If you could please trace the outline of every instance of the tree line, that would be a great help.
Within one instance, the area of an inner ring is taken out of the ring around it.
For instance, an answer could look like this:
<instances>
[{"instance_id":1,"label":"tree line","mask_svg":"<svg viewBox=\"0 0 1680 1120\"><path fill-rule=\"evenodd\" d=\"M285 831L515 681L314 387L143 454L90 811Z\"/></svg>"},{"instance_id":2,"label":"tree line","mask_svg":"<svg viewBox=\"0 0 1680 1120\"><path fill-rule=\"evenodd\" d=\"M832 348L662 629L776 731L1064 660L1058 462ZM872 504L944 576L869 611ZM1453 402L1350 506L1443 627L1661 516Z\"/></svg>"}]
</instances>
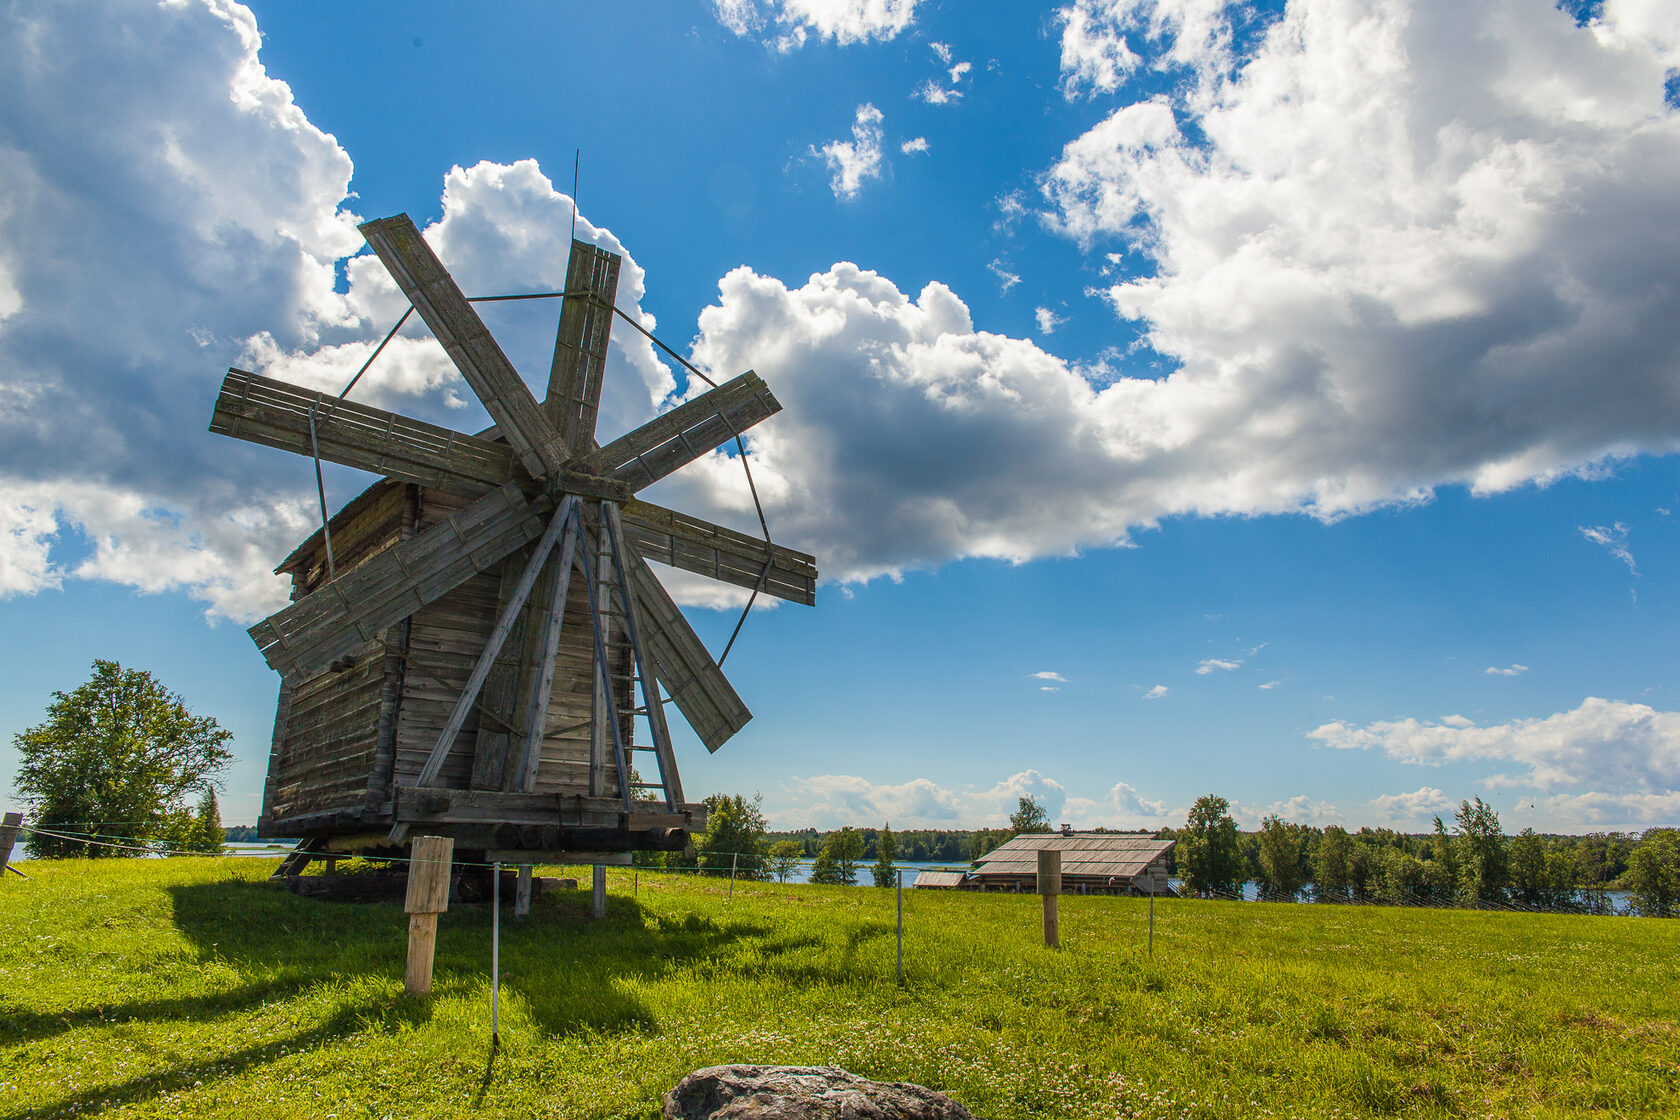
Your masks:
<instances>
[{"instance_id":1,"label":"tree line","mask_svg":"<svg viewBox=\"0 0 1680 1120\"><path fill-rule=\"evenodd\" d=\"M1461 801L1450 828L1438 815L1429 834L1406 834L1383 828L1316 827L1267 816L1257 832L1238 831L1225 798L1209 795L1194 803L1183 829L1161 829L1160 837L1175 840L1171 867L1189 893L1212 897L1236 897L1245 882L1255 882L1258 896L1265 900L1518 908L1572 912L1611 912L1608 889L1626 889L1638 914L1680 916L1680 830L1656 827L1639 834L1542 835L1527 827L1514 836L1504 835L1496 811L1479 798Z\"/></svg>"}]
</instances>

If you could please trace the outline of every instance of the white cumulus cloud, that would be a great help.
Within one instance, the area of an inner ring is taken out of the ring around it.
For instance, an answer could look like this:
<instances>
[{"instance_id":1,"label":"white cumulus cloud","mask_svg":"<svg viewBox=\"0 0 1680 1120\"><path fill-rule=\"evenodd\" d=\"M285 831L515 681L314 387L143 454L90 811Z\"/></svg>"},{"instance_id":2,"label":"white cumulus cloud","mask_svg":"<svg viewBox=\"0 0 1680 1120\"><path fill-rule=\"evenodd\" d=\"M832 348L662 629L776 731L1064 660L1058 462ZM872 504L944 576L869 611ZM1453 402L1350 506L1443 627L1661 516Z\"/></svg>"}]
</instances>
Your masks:
<instances>
[{"instance_id":1,"label":"white cumulus cloud","mask_svg":"<svg viewBox=\"0 0 1680 1120\"><path fill-rule=\"evenodd\" d=\"M769 28L775 31L765 42L784 53L799 49L813 36L819 41L833 40L841 46L876 40L891 40L912 24L917 0L713 0L714 15L723 26L740 37L754 36Z\"/></svg>"},{"instance_id":2,"label":"white cumulus cloud","mask_svg":"<svg viewBox=\"0 0 1680 1120\"><path fill-rule=\"evenodd\" d=\"M1167 685L1161 684L1157 684L1151 688L1144 694L1144 698L1149 700L1158 699L1166 696L1170 691Z\"/></svg>"},{"instance_id":3,"label":"white cumulus cloud","mask_svg":"<svg viewBox=\"0 0 1680 1120\"><path fill-rule=\"evenodd\" d=\"M911 139L903 141L900 145L901 152L905 154L920 154L929 152L929 145L925 137L916 137Z\"/></svg>"},{"instance_id":4,"label":"white cumulus cloud","mask_svg":"<svg viewBox=\"0 0 1680 1120\"><path fill-rule=\"evenodd\" d=\"M1680 713L1659 711L1646 705L1589 697L1574 709L1549 716L1481 726L1460 715L1437 721L1415 720L1381 721L1358 727L1336 720L1309 732L1309 737L1336 749L1379 749L1391 758L1407 763L1436 766L1472 762L1515 765L1517 771L1498 773L1486 780L1486 785L1550 790L1567 789L1606 794L1653 793L1665 795L1680 789Z\"/></svg>"},{"instance_id":5,"label":"white cumulus cloud","mask_svg":"<svg viewBox=\"0 0 1680 1120\"><path fill-rule=\"evenodd\" d=\"M1058 672L1052 671L1040 671L1031 674L1031 678L1042 680L1066 683L1066 678Z\"/></svg>"},{"instance_id":6,"label":"white cumulus cloud","mask_svg":"<svg viewBox=\"0 0 1680 1120\"><path fill-rule=\"evenodd\" d=\"M1528 666L1516 662L1506 667L1490 666L1484 669L1484 674L1511 677L1517 676L1528 671Z\"/></svg>"},{"instance_id":7,"label":"white cumulus cloud","mask_svg":"<svg viewBox=\"0 0 1680 1120\"><path fill-rule=\"evenodd\" d=\"M317 522L311 470L304 459L208 433L206 421L224 371L233 363L337 393L407 304L380 265L366 253L348 261L349 292L335 291L335 267L364 246L347 205L351 159L294 104L289 87L267 75L259 56L260 34L249 10L220 0L166 4L50 5L6 9L0 16L0 105L32 127L0 132L7 186L0 212L0 260L16 311L0 325L0 595L34 593L76 579L113 581L146 592L181 590L205 603L207 615L246 621L285 604L288 589L270 570ZM453 170L444 183L443 218L425 231L468 292L550 290L563 286L572 205L528 162ZM470 431L489 422L433 338L414 322L370 370L351 397ZM646 419L674 384L644 339L622 332L609 364L602 430ZM553 308L499 306L485 314L514 361L544 383L553 340ZM369 475L332 469L328 497L337 504L373 480ZM627 258L618 298L632 316L642 292L642 269ZM623 247L584 217L577 235L619 251Z\"/></svg>"},{"instance_id":8,"label":"white cumulus cloud","mask_svg":"<svg viewBox=\"0 0 1680 1120\"><path fill-rule=\"evenodd\" d=\"M1586 470L1613 458L1680 447L1680 191L1680 114L1664 103L1665 76L1680 63L1680 6L1609 0L1590 26L1535 0L1415 0L1294 2L1250 41L1234 34L1232 21L1249 10L1204 0L1080 0L1064 11L1063 70L1070 92L1113 92L1122 104L1067 147L1042 181L1049 224L1083 243L1122 241L1150 260L1153 272L1112 283L1105 295L1119 315L1142 324L1148 344L1179 367L1160 387L1183 404L1168 422L1175 445L1227 466L1220 493L1256 511L1291 506L1328 516L1427 497L1437 485L1464 484L1483 494ZM1126 99L1124 89L1143 59L1170 76L1169 93Z\"/></svg>"},{"instance_id":9,"label":"white cumulus cloud","mask_svg":"<svg viewBox=\"0 0 1680 1120\"><path fill-rule=\"evenodd\" d=\"M1207 675L1217 671L1232 671L1242 666L1242 659L1222 659L1214 658L1202 660L1195 671L1196 675Z\"/></svg>"},{"instance_id":10,"label":"white cumulus cloud","mask_svg":"<svg viewBox=\"0 0 1680 1120\"><path fill-rule=\"evenodd\" d=\"M865 181L881 177L882 169L882 113L871 104L866 103L857 107L850 141L836 140L824 144L820 150L813 148L812 154L821 156L832 172L831 188L837 198L854 199Z\"/></svg>"}]
</instances>

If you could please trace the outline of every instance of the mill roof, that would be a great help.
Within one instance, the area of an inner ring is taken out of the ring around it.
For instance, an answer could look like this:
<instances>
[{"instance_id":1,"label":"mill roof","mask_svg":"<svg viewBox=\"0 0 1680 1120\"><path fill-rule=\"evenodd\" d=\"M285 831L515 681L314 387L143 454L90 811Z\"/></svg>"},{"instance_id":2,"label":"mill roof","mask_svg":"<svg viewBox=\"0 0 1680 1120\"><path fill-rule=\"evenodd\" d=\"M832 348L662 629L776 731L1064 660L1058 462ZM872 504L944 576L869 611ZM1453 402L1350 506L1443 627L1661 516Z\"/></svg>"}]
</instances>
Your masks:
<instances>
[{"instance_id":1,"label":"mill roof","mask_svg":"<svg viewBox=\"0 0 1680 1120\"><path fill-rule=\"evenodd\" d=\"M1132 834L1087 833L1042 833L1019 835L983 856L973 875L979 877L1037 875L1037 852L1047 849L1062 851L1062 876L1131 877L1139 875L1153 861L1172 848L1173 841Z\"/></svg>"},{"instance_id":2,"label":"mill roof","mask_svg":"<svg viewBox=\"0 0 1680 1120\"><path fill-rule=\"evenodd\" d=\"M913 885L918 888L956 889L962 886L966 876L966 872L956 871L939 871L925 870L918 872Z\"/></svg>"}]
</instances>

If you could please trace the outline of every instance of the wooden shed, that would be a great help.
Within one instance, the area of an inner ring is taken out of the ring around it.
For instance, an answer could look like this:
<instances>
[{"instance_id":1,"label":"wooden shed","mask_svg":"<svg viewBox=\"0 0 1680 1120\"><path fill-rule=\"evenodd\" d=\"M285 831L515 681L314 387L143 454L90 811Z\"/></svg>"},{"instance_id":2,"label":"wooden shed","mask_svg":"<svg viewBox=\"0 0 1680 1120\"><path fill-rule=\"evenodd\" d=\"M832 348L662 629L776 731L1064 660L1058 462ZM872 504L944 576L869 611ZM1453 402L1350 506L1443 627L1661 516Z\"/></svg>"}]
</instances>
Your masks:
<instances>
[{"instance_id":1,"label":"wooden shed","mask_svg":"<svg viewBox=\"0 0 1680 1120\"><path fill-rule=\"evenodd\" d=\"M1168 878L1167 859L1174 842L1139 834L1063 832L1019 835L980 858L979 865L967 877L975 889L987 891L1035 891L1039 850L1052 849L1062 852L1062 883L1063 893L1176 895Z\"/></svg>"},{"instance_id":2,"label":"wooden shed","mask_svg":"<svg viewBox=\"0 0 1680 1120\"><path fill-rule=\"evenodd\" d=\"M934 870L922 870L917 873L912 886L918 889L962 889L966 886L967 873L960 871Z\"/></svg>"}]
</instances>

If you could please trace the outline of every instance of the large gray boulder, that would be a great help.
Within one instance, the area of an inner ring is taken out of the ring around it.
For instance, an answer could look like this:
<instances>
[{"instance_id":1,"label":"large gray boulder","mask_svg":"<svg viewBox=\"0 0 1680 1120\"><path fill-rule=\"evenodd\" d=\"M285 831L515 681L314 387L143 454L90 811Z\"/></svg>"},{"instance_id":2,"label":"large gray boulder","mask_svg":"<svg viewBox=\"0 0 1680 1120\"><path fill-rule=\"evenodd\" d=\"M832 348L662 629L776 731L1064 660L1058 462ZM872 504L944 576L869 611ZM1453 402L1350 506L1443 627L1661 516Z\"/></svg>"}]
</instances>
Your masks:
<instances>
[{"instance_id":1,"label":"large gray boulder","mask_svg":"<svg viewBox=\"0 0 1680 1120\"><path fill-rule=\"evenodd\" d=\"M942 1093L906 1082L882 1083L861 1078L835 1066L811 1067L727 1065L706 1068L690 1073L663 1097L663 1115L669 1120L977 1120L969 1110Z\"/></svg>"}]
</instances>

